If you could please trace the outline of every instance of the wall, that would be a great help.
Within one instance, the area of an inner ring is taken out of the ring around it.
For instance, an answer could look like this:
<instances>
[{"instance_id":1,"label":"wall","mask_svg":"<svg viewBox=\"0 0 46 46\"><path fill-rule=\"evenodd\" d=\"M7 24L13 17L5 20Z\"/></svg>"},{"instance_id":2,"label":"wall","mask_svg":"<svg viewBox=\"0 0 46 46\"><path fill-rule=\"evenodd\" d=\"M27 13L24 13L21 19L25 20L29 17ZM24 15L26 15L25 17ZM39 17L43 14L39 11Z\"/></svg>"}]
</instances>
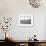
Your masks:
<instances>
[{"instance_id":1,"label":"wall","mask_svg":"<svg viewBox=\"0 0 46 46\"><path fill-rule=\"evenodd\" d=\"M28 37L32 37L35 33L36 34L38 39L41 40L46 40L45 36L46 32L45 34L46 27L45 29L46 25L45 27L45 17L46 13L44 12L46 12L46 8L35 8L31 7L28 3L29 3L28 0L0 0L0 15L1 17L5 16L8 17L6 16L11 17L13 17L13 20L12 25L10 31L7 31L14 36L12 37L16 37L17 40L26 40L30 38ZM22 27L18 25L18 16L21 14L30 14L34 16L34 25L31 27ZM2 39L2 35L0 38L1 39ZM2 32L1 30L1 32L0 35ZM25 1L26 1L26 2L25 3Z\"/></svg>"}]
</instances>

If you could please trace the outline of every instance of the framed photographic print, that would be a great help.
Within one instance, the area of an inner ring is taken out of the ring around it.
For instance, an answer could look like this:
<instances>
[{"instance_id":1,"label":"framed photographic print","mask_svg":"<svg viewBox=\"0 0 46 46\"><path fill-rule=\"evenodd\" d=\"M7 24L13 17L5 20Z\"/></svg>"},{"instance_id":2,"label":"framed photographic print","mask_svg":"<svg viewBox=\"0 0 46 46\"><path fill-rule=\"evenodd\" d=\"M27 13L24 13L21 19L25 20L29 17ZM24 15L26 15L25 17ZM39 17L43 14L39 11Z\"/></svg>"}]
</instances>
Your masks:
<instances>
[{"instance_id":1,"label":"framed photographic print","mask_svg":"<svg viewBox=\"0 0 46 46\"><path fill-rule=\"evenodd\" d=\"M33 16L31 15L20 15L19 18L19 25L22 26L33 26Z\"/></svg>"}]
</instances>

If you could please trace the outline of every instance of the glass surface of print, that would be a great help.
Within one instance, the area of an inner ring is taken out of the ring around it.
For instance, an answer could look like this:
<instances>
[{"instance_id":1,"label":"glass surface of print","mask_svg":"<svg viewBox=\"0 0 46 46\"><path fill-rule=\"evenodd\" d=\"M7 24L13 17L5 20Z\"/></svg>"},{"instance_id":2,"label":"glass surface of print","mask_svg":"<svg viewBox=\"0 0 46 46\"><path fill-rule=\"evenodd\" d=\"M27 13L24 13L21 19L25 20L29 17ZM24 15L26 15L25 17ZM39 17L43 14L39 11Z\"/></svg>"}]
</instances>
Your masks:
<instances>
[{"instance_id":1,"label":"glass surface of print","mask_svg":"<svg viewBox=\"0 0 46 46\"><path fill-rule=\"evenodd\" d=\"M22 16L21 14L19 17L19 25L22 26L33 26L33 16L29 15L23 16L25 15Z\"/></svg>"}]
</instances>

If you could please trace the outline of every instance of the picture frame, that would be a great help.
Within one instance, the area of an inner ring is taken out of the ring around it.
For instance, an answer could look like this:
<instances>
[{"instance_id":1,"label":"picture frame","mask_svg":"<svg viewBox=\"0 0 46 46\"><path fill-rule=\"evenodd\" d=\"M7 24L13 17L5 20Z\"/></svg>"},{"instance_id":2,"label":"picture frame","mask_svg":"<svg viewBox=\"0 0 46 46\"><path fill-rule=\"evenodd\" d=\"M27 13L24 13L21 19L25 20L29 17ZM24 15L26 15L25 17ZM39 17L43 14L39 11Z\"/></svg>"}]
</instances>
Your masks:
<instances>
[{"instance_id":1,"label":"picture frame","mask_svg":"<svg viewBox=\"0 0 46 46\"><path fill-rule=\"evenodd\" d=\"M19 25L20 26L33 26L33 16L31 15L19 15L19 23L18 21Z\"/></svg>"}]
</instances>

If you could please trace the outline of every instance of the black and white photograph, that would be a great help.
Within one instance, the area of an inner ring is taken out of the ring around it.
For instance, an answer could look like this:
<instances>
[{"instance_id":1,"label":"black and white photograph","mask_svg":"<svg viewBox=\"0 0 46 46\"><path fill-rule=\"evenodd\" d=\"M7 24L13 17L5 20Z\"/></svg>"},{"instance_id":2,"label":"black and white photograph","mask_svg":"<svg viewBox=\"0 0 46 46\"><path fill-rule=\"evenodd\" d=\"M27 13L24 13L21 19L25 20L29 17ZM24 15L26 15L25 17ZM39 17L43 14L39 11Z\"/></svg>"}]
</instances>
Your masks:
<instances>
[{"instance_id":1,"label":"black and white photograph","mask_svg":"<svg viewBox=\"0 0 46 46\"><path fill-rule=\"evenodd\" d=\"M23 16L25 15L20 15L19 18L19 25L22 26L33 26L33 15L27 15Z\"/></svg>"}]
</instances>

